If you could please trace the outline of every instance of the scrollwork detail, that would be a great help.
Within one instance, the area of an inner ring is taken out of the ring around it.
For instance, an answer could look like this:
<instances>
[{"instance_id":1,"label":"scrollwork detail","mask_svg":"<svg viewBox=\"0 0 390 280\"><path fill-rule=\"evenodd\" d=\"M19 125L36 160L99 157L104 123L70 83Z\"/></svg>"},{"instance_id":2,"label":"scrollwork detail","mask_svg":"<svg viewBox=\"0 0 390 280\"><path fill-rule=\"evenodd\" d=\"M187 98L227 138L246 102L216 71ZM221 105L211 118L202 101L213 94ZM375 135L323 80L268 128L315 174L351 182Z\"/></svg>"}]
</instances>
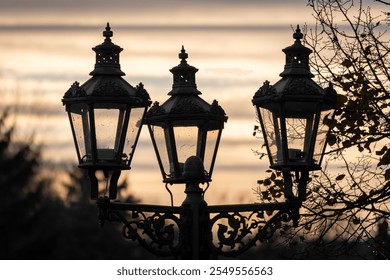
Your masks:
<instances>
[{"instance_id":1,"label":"scrollwork detail","mask_svg":"<svg viewBox=\"0 0 390 280\"><path fill-rule=\"evenodd\" d=\"M115 81L111 80L102 80L96 87L92 92L92 96L127 96L129 95L127 91L120 85L118 85Z\"/></svg>"},{"instance_id":2,"label":"scrollwork detail","mask_svg":"<svg viewBox=\"0 0 390 280\"><path fill-rule=\"evenodd\" d=\"M228 212L216 214L210 221L209 231L213 232L213 227L218 227L217 233L210 242L211 253L215 256L235 257L241 254L251 248L258 242L262 242L271 238L279 227L277 226L283 222L287 222L291 221L293 217L291 211L285 210L276 212L270 219L265 219L264 215L264 211L255 211L244 214L240 212Z\"/></svg>"},{"instance_id":3,"label":"scrollwork detail","mask_svg":"<svg viewBox=\"0 0 390 280\"><path fill-rule=\"evenodd\" d=\"M183 231L183 223L177 214L171 213L149 212L145 211L131 210L127 213L114 209L100 208L100 212L99 219L104 221L115 222L120 222L123 224L122 233L123 237L130 240L139 242L138 243L143 247L153 254L160 257L166 257L171 256L176 257L180 257L183 246L183 241L180 235Z\"/></svg>"},{"instance_id":4,"label":"scrollwork detail","mask_svg":"<svg viewBox=\"0 0 390 280\"><path fill-rule=\"evenodd\" d=\"M82 97L86 96L86 93L84 89L80 87L79 81L78 83L76 80L64 95L64 98L81 97Z\"/></svg>"}]
</instances>

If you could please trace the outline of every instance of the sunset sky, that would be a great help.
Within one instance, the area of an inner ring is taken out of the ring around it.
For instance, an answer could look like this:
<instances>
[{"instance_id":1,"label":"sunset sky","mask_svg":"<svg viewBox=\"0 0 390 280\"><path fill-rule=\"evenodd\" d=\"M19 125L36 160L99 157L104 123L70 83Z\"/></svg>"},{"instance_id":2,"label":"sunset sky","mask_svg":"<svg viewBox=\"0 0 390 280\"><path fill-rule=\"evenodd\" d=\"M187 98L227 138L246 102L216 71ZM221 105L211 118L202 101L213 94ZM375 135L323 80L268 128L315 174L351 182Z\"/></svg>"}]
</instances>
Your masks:
<instances>
[{"instance_id":1,"label":"sunset sky","mask_svg":"<svg viewBox=\"0 0 390 280\"><path fill-rule=\"evenodd\" d=\"M292 28L298 24L311 26L314 21L306 0L261 1L257 0L198 0L194 1L164 0L80 0L76 1L60 0L0 0L0 92L1 96L0 111L7 106L14 108L20 137L33 135L37 143L42 144L44 159L54 164L66 162L76 164L76 156L66 115L60 99L74 81L85 82L96 61L91 48L103 42L102 31L108 21L114 33L112 41L123 48L120 61L122 69L126 74L125 79L133 85L143 82L153 101L164 101L172 85L172 76L169 69L180 63L177 55L183 44L189 54L188 62L199 69L197 76L198 89L203 93L202 98L210 102L216 98L228 115L229 119L224 131L216 164L209 201L252 202L256 200L252 190L268 165L266 158L261 161L253 155L252 149L259 149L262 143L252 136L253 127L256 123L255 111L251 103L252 96L265 80L277 81L284 65L284 55L281 50L293 43ZM140 196L147 194L151 203L161 199L161 194L156 194L155 189L164 190L157 167L157 163L146 128L144 129L134 158L130 177L132 189ZM165 204L169 197L164 192ZM183 193L181 186L177 193Z\"/></svg>"},{"instance_id":2,"label":"sunset sky","mask_svg":"<svg viewBox=\"0 0 390 280\"><path fill-rule=\"evenodd\" d=\"M248 0L216 0L212 1L204 0L193 1L189 0L116 0L111 1L101 0L81 0L77 1L57 0L2 0L0 4L3 23L8 24L46 25L51 24L68 25L99 24L102 19L119 22L124 24L141 25L162 25L166 24L181 25L227 25L263 24L270 25L291 24L291 21L310 19L310 11L305 8L307 0L286 0L270 1Z\"/></svg>"}]
</instances>

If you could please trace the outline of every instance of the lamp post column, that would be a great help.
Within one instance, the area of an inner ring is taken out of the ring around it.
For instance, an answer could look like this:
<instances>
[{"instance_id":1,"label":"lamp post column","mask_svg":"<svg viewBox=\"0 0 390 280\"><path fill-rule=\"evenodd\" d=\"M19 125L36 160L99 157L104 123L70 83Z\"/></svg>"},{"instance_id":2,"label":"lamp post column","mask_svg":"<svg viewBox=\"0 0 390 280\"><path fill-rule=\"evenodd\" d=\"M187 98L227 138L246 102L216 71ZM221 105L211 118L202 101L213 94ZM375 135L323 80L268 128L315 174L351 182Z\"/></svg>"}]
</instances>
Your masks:
<instances>
[{"instance_id":1,"label":"lamp post column","mask_svg":"<svg viewBox=\"0 0 390 280\"><path fill-rule=\"evenodd\" d=\"M206 210L207 203L204 199L203 191L199 185L205 179L205 175L202 160L196 156L191 156L185 161L183 172L183 176L187 182L185 191L186 197L182 204L182 208L187 208L186 214L182 217L185 230L183 234L185 248L183 251L183 258L188 259L208 259L209 255L207 247L207 240L209 237L207 230L210 219Z\"/></svg>"}]
</instances>

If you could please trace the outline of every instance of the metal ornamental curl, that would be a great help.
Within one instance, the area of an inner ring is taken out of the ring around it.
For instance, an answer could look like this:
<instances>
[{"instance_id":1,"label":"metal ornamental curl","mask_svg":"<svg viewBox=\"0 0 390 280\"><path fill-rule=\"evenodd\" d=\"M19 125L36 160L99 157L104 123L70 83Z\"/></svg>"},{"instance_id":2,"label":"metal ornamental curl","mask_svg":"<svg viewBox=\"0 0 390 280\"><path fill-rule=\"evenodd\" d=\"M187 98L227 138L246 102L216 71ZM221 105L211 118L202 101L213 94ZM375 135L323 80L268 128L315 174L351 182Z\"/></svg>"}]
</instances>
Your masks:
<instances>
[{"instance_id":1,"label":"metal ornamental curl","mask_svg":"<svg viewBox=\"0 0 390 280\"><path fill-rule=\"evenodd\" d=\"M130 205L122 203L110 202L103 198L98 202L99 212L99 219L102 225L105 221L112 222L119 222L123 224L122 234L124 238L135 241L150 252L159 257L178 257L182 254L182 250L185 244L180 236L184 231L184 226L183 221L179 216L184 214L185 210L178 207L167 207L161 206L161 209L151 208L146 205ZM169 211L167 211L163 208L169 208Z\"/></svg>"},{"instance_id":2,"label":"metal ornamental curl","mask_svg":"<svg viewBox=\"0 0 390 280\"><path fill-rule=\"evenodd\" d=\"M217 213L210 221L209 232L213 233L213 228L218 227L216 234L209 243L210 253L215 257L221 256L228 257L235 257L243 253L259 243L272 238L276 230L280 228L282 222L288 222L295 219L295 215L294 210L284 210L278 211L267 218L264 210L258 210L250 212L241 211Z\"/></svg>"}]
</instances>

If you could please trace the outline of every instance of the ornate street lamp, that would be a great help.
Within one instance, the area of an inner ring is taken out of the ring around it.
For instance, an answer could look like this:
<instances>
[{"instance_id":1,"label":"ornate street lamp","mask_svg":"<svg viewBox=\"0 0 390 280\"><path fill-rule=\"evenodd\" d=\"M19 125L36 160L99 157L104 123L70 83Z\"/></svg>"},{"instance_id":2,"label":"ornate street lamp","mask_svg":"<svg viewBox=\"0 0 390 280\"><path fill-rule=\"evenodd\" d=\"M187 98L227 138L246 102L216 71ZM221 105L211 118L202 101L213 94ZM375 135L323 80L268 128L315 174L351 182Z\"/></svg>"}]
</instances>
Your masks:
<instances>
[{"instance_id":1,"label":"ornate street lamp","mask_svg":"<svg viewBox=\"0 0 390 280\"><path fill-rule=\"evenodd\" d=\"M121 77L125 74L121 71L119 61L119 54L123 49L111 42L112 32L108 23L103 34L105 41L92 49L96 52L96 60L95 69L89 74L93 77L81 85L76 81L65 94L62 100L68 113L80 168L88 169L91 180L91 198L98 198L98 184L94 173L98 170L103 170L106 176L112 175L109 193L110 198L116 198L116 186L121 170L129 169L142 125L143 116L147 108L151 103L149 96L141 83L135 88Z\"/></svg>"},{"instance_id":2,"label":"ornate street lamp","mask_svg":"<svg viewBox=\"0 0 390 280\"><path fill-rule=\"evenodd\" d=\"M81 86L76 82L65 95L63 101L68 112L80 166L89 170L92 183L96 183L95 170L101 170L113 173L110 183L110 195L98 198L99 222L113 221L123 223L123 237L137 242L155 255L197 259L222 256L233 257L243 253L257 243L271 238L282 222L298 222L300 208L305 197L309 171L319 169L326 144L328 128L324 123L324 119L333 117L332 111L336 104L337 95L331 86L324 90L313 81L309 68L309 56L312 51L301 44L302 34L298 27L294 34L295 44L283 50L286 55L285 70L281 73L282 79L272 86L267 82L256 92L252 101L256 108L270 161L271 168L282 171L286 200L282 202L209 206L204 199L204 191L199 185L211 182L212 174L222 130L227 119L224 111L215 100L211 105L199 97L195 81L196 68L187 63L188 56L183 47L179 56L180 64L170 70L173 74L173 89L169 92L170 98L161 105L157 101L143 117L145 110L150 103L148 95L141 85L135 88L123 81L119 67L119 53L122 49L112 44L110 39L112 32L107 24L104 43L93 49L97 52L97 62L91 79ZM168 184L184 183L186 196L181 206L149 205L114 201L117 181L121 170L129 168L142 123L148 126L164 182ZM293 189L292 172L296 173L298 196ZM92 196L97 197L97 187Z\"/></svg>"},{"instance_id":3,"label":"ornate street lamp","mask_svg":"<svg viewBox=\"0 0 390 280\"><path fill-rule=\"evenodd\" d=\"M187 183L183 177L183 170L184 162L191 156L197 155L202 161L205 168L203 182L210 182L222 131L227 118L224 111L215 99L211 105L198 96L202 93L196 89L195 73L199 70L188 64L186 60L188 56L183 46L179 55L181 60L180 64L170 70L173 74L173 89L168 93L171 97L161 105L157 102L151 107L145 116L144 123L148 126L152 141L163 178L163 182L172 184L177 183Z\"/></svg>"},{"instance_id":4,"label":"ornate street lamp","mask_svg":"<svg viewBox=\"0 0 390 280\"><path fill-rule=\"evenodd\" d=\"M325 91L311 79L314 75L309 70L309 56L312 51L301 44L303 36L298 26L293 36L296 43L282 50L286 55L286 62L284 71L279 75L283 78L272 86L267 80L255 94L251 102L256 107L271 168L282 171L286 183L285 194L288 198L293 199L292 185L290 172L295 170L298 174L297 178L303 178L301 186L298 191L301 198L305 199L305 194L308 171L320 169L329 128L324 124L324 120L332 118L337 99L337 95L331 84Z\"/></svg>"}]
</instances>

